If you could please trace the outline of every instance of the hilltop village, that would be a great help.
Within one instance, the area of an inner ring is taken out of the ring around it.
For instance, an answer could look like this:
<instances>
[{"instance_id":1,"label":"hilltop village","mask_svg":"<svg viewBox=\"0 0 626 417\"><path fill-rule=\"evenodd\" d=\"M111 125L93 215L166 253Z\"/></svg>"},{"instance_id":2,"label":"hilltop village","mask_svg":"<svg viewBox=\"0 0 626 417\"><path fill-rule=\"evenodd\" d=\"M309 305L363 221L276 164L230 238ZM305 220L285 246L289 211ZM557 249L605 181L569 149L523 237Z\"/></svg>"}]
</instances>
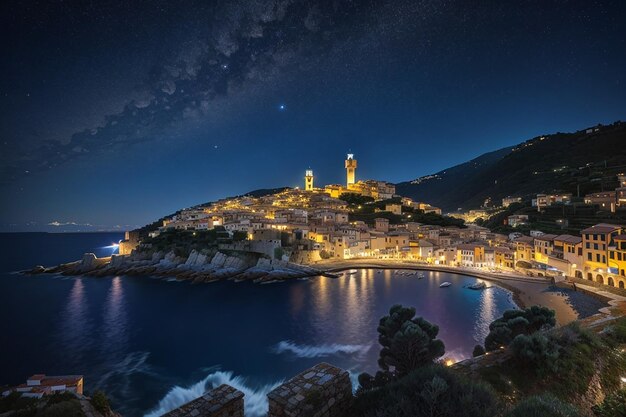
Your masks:
<instances>
[{"instance_id":1,"label":"hilltop village","mask_svg":"<svg viewBox=\"0 0 626 417\"><path fill-rule=\"evenodd\" d=\"M198 238L209 231L217 232L217 250L222 254L254 254L261 257L263 262L284 262L290 265L319 266L342 260L371 259L382 261L403 261L496 272L513 272L524 275L563 278L579 278L621 288L626 287L626 227L603 223L584 229L579 236L564 234L547 234L536 230L527 235L516 232L508 234L494 233L487 228L442 215L440 208L396 195L394 184L374 180L356 181L357 161L352 153L345 159L346 183L315 187L313 170L305 170L304 187L255 196L249 195L226 199L180 211L162 220L151 228L128 232L125 240L120 243L120 256L150 250L154 258L155 249L173 234L190 234ZM179 263L195 264L197 257L210 264L214 251L203 255L201 250L194 246L194 251L175 253ZM534 205L539 210L548 205L567 204L567 196L538 195ZM519 198L512 197L502 200L503 207L519 202ZM626 177L620 176L620 188L617 193L623 193L626 186ZM513 225L525 219L511 216L506 221ZM156 260L168 255L174 258L166 249L157 253Z\"/></svg>"}]
</instances>

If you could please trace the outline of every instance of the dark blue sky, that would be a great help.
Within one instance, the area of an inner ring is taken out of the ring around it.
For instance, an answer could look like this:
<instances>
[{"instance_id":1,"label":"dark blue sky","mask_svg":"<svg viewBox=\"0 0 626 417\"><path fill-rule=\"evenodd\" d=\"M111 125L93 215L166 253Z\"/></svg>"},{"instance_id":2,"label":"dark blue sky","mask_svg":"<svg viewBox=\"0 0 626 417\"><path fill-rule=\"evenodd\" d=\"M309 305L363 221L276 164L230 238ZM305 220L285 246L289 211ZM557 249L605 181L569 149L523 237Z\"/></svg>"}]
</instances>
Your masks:
<instances>
[{"instance_id":1,"label":"dark blue sky","mask_svg":"<svg viewBox=\"0 0 626 417\"><path fill-rule=\"evenodd\" d=\"M159 2L30 2L2 7L2 76L0 80L0 181L0 230L88 230L126 228L146 223L177 209L260 188L301 185L304 169L313 168L317 184L344 182L344 154L351 148L359 162L357 177L399 182L432 173L490 151L545 133L576 130L598 123L609 123L626 117L626 7L622 1L315 1L267 0L216 2L182 1Z\"/></svg>"}]
</instances>

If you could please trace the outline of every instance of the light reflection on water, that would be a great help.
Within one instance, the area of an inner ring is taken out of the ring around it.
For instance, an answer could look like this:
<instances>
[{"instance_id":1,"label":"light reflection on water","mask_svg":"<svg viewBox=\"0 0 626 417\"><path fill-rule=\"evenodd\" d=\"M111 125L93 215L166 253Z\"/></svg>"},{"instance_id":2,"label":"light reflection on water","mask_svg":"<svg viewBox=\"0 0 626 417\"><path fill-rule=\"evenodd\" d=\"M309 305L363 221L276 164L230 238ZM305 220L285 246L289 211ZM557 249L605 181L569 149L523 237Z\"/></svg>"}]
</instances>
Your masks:
<instances>
[{"instance_id":1,"label":"light reflection on water","mask_svg":"<svg viewBox=\"0 0 626 417\"><path fill-rule=\"evenodd\" d=\"M124 301L124 296L122 278L118 276L112 279L110 288L107 297L106 304L104 304L104 317L103 326L104 340L106 340L106 351L111 352L122 351L126 349L126 343L128 335L127 322L126 305Z\"/></svg>"}]
</instances>

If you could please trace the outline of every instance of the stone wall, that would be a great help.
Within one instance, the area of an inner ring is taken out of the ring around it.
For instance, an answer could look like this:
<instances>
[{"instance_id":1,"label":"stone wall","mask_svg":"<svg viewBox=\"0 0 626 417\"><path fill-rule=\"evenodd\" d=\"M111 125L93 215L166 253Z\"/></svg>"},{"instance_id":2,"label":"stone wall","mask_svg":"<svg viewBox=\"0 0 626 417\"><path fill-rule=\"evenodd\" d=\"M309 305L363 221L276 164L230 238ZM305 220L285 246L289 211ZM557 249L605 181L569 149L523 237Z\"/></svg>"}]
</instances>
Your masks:
<instances>
[{"instance_id":1,"label":"stone wall","mask_svg":"<svg viewBox=\"0 0 626 417\"><path fill-rule=\"evenodd\" d=\"M185 404L178 408L162 415L168 417L244 417L244 394L231 386L223 384L192 401Z\"/></svg>"},{"instance_id":2,"label":"stone wall","mask_svg":"<svg viewBox=\"0 0 626 417\"><path fill-rule=\"evenodd\" d=\"M271 391L268 395L269 408L268 417L340 417L344 416L352 401L352 387L348 372L326 363L321 363L303 372Z\"/></svg>"}]
</instances>

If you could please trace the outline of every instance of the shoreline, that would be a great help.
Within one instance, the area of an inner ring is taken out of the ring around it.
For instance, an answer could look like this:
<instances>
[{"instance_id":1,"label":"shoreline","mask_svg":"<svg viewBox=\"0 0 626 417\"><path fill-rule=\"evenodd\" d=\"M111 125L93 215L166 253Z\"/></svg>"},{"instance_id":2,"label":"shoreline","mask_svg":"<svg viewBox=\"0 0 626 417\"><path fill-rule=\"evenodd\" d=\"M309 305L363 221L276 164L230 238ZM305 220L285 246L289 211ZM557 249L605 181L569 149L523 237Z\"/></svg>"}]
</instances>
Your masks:
<instances>
[{"instance_id":1,"label":"shoreline","mask_svg":"<svg viewBox=\"0 0 626 417\"><path fill-rule=\"evenodd\" d=\"M582 319L598 314L609 314L610 307L622 301L626 301L626 298L596 288L578 284L576 291L569 284L558 283L554 285L548 280L542 277L532 278L513 273L488 272L450 266L443 266L401 261L386 261L382 262L370 259L354 259L348 261L342 260L324 261L314 264L315 268L328 272L337 272L349 269L365 268L370 269L388 269L442 272L469 276L495 283L499 286L511 292L513 301L520 309L528 308L533 305L542 305L556 311L559 324L563 325L575 320ZM595 301L584 302L580 295L590 298ZM567 294L567 302L563 299ZM590 304L594 305L591 309Z\"/></svg>"},{"instance_id":2,"label":"shoreline","mask_svg":"<svg viewBox=\"0 0 626 417\"><path fill-rule=\"evenodd\" d=\"M166 254L160 253L151 257L141 257L130 255L115 255L105 258L97 258L93 253L86 253L81 260L47 268L40 266L20 273L32 275L56 273L67 276L87 276L98 277L122 275L135 276L148 276L165 279L167 278L190 282L194 284L207 283L221 280L242 281L250 281L260 284L266 284L314 277L355 268L409 270L439 272L470 276L494 283L511 293L512 302L521 310L537 304L553 309L557 314L559 324L564 324L602 312L606 312L615 301L625 301L626 297L621 297L600 289L578 284L579 293L567 284L558 283L554 285L545 277L530 277L511 272L493 272L453 266L434 265L411 261L367 259L333 260L320 261L312 264L297 264L292 262L260 259L255 262L247 261L240 256L228 255L218 252L211 258L194 251L190 256L184 259L176 256L171 252Z\"/></svg>"}]
</instances>

